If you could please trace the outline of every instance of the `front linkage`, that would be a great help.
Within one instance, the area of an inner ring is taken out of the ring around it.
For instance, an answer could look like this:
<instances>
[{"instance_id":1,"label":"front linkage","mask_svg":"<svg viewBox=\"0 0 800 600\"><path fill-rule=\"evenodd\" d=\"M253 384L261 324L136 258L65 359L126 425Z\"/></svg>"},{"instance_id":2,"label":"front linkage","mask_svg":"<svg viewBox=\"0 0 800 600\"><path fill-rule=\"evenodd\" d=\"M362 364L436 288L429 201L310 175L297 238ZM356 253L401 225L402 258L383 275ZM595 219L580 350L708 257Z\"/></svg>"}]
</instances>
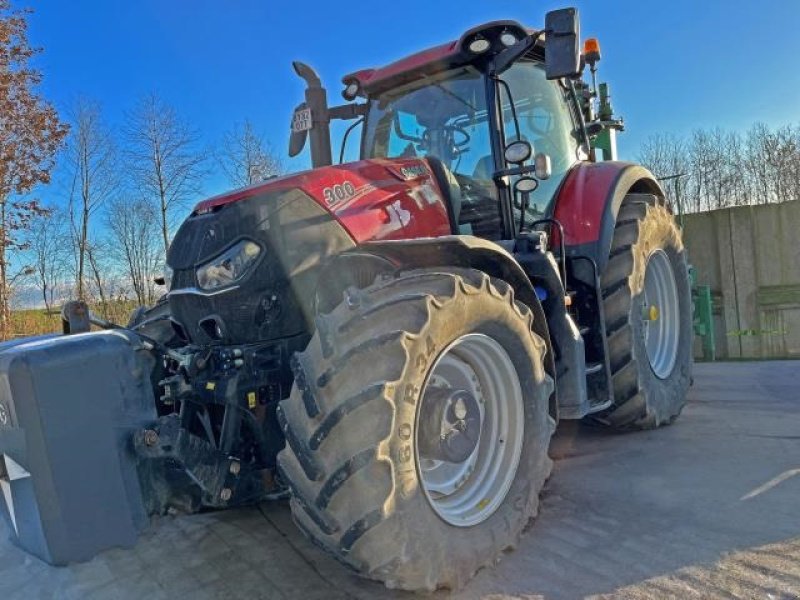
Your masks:
<instances>
[{"instance_id":1,"label":"front linkage","mask_svg":"<svg viewBox=\"0 0 800 600\"><path fill-rule=\"evenodd\" d=\"M159 514L173 507L192 512L202 507L219 508L283 496L285 489L276 481L275 456L283 445L279 430L270 431L265 422L274 421L274 410L282 390L291 386L291 378L278 377L266 382L263 377L265 358L274 359L274 347L267 346L188 348L167 351L163 356L165 375L158 383L162 416L150 427L139 430L133 435L143 493L149 512Z\"/></svg>"}]
</instances>

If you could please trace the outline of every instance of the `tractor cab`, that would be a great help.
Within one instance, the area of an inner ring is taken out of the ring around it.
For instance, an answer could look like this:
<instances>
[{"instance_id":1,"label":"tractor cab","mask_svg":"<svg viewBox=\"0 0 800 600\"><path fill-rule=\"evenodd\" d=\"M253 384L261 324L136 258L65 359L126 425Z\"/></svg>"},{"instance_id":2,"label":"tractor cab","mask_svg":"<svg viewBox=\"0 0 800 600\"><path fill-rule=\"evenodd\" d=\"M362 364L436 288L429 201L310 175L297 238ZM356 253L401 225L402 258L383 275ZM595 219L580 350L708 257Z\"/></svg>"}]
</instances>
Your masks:
<instances>
[{"instance_id":1,"label":"tractor cab","mask_svg":"<svg viewBox=\"0 0 800 600\"><path fill-rule=\"evenodd\" d=\"M362 125L360 155L362 159L428 158L447 196L456 225L454 232L494 240L513 239L541 220L551 218L553 199L569 170L578 161L589 157L591 143L585 124L587 103L582 89L576 89L575 77L582 71L577 14L573 8L549 12L544 31L528 30L515 21L496 21L469 30L458 40L424 51L384 67L359 71L343 77L345 100L364 101L328 109L319 80L309 67L295 62L295 68L309 85L305 102L294 111L290 156L301 152L307 135L311 130L311 154L315 168L332 163L328 124L334 118L357 118Z\"/></svg>"},{"instance_id":2,"label":"tractor cab","mask_svg":"<svg viewBox=\"0 0 800 600\"><path fill-rule=\"evenodd\" d=\"M494 240L506 238L545 216L556 190L566 174L582 153L580 118L570 103L570 89L557 81L547 81L544 63L532 53L529 58L520 59L500 75L491 76L471 65L448 70L378 94L369 103L362 140L362 158L396 158L425 157L434 161L444 173L459 232ZM517 169L514 175L503 175L506 169ZM521 179L527 188L525 192L518 187ZM508 203L511 212L501 210Z\"/></svg>"},{"instance_id":3,"label":"tractor cab","mask_svg":"<svg viewBox=\"0 0 800 600\"><path fill-rule=\"evenodd\" d=\"M597 91L596 67L600 57L599 44L592 38L581 49L577 9L567 8L547 13L544 28L533 31L512 20L495 21L469 29L459 39L421 52L382 67L357 71L343 77L345 106L328 107L326 92L314 70L296 61L293 68L306 83L305 101L294 110L289 156L299 155L309 138L313 170L308 179L342 181L357 198L396 175L405 182L400 195L389 194L368 205L379 215L385 209L393 238L410 236L396 230L422 223L426 225L425 237L441 237L429 212L414 213L419 195L426 196L425 180L435 181L436 195L446 208L450 234L470 245L488 239L490 247L508 252L535 290L548 318L555 360L561 365L558 380L561 414L575 418L608 407L613 391L604 338L598 274L602 267L603 253L581 243L580 235L613 228L613 217L601 227L602 213L585 218L583 173L605 178L617 171L586 171L600 157L615 160L614 131L622 128L622 122L613 119L606 86L602 95ZM339 153L339 166L333 166L329 124L332 119L351 120ZM349 135L361 124L360 162L342 164ZM353 211L346 193L334 198L335 185L326 205L345 220ZM387 169L359 186L353 173L364 173L376 164ZM367 243L390 239L385 233L359 239ZM563 200L563 189L571 187L574 206ZM586 65L592 73L591 85L581 79ZM341 297L339 286L334 286L333 298ZM596 209L607 201L596 198Z\"/></svg>"}]
</instances>

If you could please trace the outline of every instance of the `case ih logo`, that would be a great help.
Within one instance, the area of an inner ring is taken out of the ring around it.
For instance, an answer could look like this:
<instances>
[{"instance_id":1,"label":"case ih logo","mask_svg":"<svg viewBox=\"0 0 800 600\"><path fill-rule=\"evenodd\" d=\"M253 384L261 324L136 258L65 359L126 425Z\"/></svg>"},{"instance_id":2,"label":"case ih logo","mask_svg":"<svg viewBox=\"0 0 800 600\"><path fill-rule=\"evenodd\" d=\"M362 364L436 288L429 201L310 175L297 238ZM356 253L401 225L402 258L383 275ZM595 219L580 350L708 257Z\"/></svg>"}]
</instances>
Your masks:
<instances>
[{"instance_id":1,"label":"case ih logo","mask_svg":"<svg viewBox=\"0 0 800 600\"><path fill-rule=\"evenodd\" d=\"M420 178L428 175L428 172L425 166L421 164L416 164L418 165L414 165L401 168L401 173L404 179L408 180Z\"/></svg>"}]
</instances>

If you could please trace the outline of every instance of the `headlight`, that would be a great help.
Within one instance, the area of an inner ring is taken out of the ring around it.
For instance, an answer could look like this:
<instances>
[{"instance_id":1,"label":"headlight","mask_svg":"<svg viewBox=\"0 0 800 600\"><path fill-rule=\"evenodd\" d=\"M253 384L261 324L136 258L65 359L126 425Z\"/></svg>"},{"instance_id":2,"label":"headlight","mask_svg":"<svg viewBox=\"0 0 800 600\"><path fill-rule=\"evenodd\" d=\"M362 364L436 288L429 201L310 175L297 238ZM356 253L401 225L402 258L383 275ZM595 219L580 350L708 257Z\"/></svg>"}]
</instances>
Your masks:
<instances>
[{"instance_id":1,"label":"headlight","mask_svg":"<svg viewBox=\"0 0 800 600\"><path fill-rule=\"evenodd\" d=\"M247 240L242 240L212 260L199 267L196 272L198 284L201 289L210 290L226 286L231 284L242 278L247 271L255 262L261 252L261 247L254 242Z\"/></svg>"},{"instance_id":2,"label":"headlight","mask_svg":"<svg viewBox=\"0 0 800 600\"><path fill-rule=\"evenodd\" d=\"M516 44L518 41L517 37L513 33L506 31L501 34L500 39L501 43L506 47L510 47Z\"/></svg>"},{"instance_id":3,"label":"headlight","mask_svg":"<svg viewBox=\"0 0 800 600\"><path fill-rule=\"evenodd\" d=\"M468 50L474 54L481 54L487 51L491 48L491 43L486 39L480 36L478 36L471 41L468 45Z\"/></svg>"}]
</instances>

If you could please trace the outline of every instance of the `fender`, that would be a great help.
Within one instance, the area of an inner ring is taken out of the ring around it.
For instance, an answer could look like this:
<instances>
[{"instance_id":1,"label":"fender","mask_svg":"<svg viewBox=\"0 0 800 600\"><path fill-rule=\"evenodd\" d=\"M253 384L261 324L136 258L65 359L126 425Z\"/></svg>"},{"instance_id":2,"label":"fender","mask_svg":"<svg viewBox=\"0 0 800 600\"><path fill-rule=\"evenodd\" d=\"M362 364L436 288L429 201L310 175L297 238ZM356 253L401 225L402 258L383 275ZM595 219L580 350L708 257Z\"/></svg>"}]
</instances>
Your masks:
<instances>
[{"instance_id":1,"label":"fender","mask_svg":"<svg viewBox=\"0 0 800 600\"><path fill-rule=\"evenodd\" d=\"M664 200L666 195L654 175L644 167L631 163L615 161L597 163L581 162L572 168L561 187L555 201L552 214L564 227L566 252L568 256L588 255L595 260L601 274L607 262L619 208L625 196L630 193L651 193ZM557 234L554 238L554 244L558 243Z\"/></svg>"},{"instance_id":2,"label":"fender","mask_svg":"<svg viewBox=\"0 0 800 600\"><path fill-rule=\"evenodd\" d=\"M468 235L449 235L435 238L366 242L352 251L342 253L333 258L325 270L330 273L336 273L339 281L363 280L363 276L344 276L346 272L355 269L363 269L366 263L370 264L373 276L379 272L390 273L409 269L443 267L448 268L473 268L484 272L491 276L505 281L512 286L516 298L528 306L533 313L533 331L545 341L547 347L545 371L556 381L555 360L546 315L530 280L514 257L501 246L491 241ZM550 400L550 412L554 419L558 418L557 392L555 390ZM331 290L327 289L323 294L325 298L331 298ZM337 295L340 302L342 297L340 291ZM318 306L325 304L318 300Z\"/></svg>"}]
</instances>

